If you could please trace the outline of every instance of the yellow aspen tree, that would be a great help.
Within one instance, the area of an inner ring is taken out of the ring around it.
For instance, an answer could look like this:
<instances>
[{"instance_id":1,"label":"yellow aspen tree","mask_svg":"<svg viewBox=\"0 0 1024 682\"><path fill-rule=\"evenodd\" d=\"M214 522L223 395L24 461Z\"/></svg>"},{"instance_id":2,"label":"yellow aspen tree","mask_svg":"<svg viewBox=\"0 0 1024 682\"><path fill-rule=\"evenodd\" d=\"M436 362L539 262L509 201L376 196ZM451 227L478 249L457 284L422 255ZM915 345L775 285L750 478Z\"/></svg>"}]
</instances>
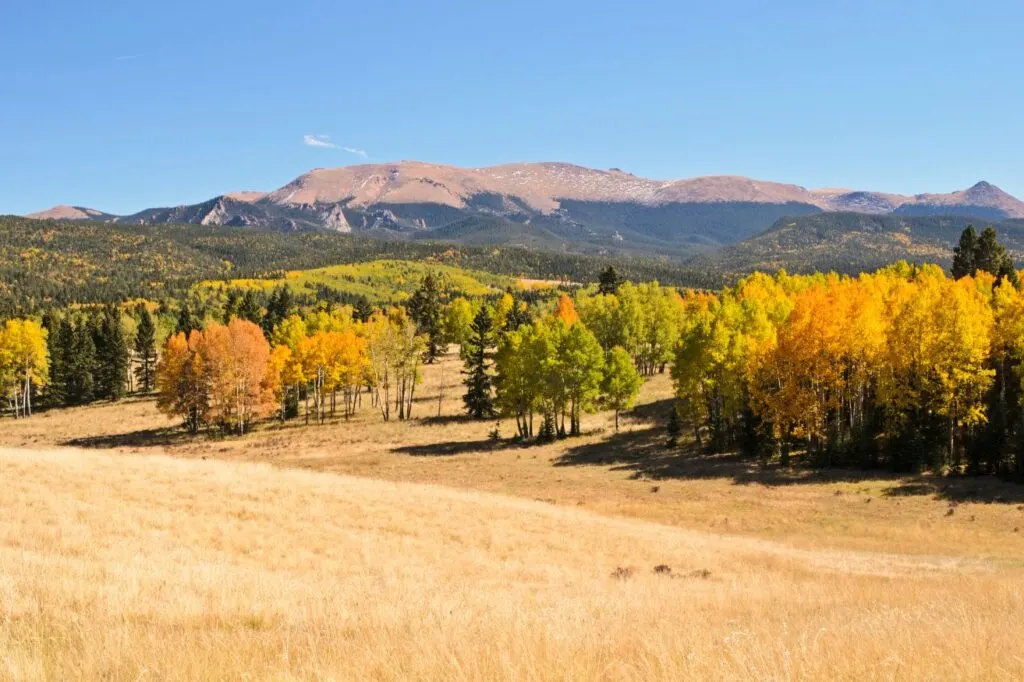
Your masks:
<instances>
[{"instance_id":1,"label":"yellow aspen tree","mask_svg":"<svg viewBox=\"0 0 1024 682\"><path fill-rule=\"evenodd\" d=\"M570 327L574 324L579 321L579 316L576 311L572 299L566 294L562 294L557 301L556 308L554 314L554 318L562 321L565 325Z\"/></svg>"},{"instance_id":2,"label":"yellow aspen tree","mask_svg":"<svg viewBox=\"0 0 1024 682\"><path fill-rule=\"evenodd\" d=\"M47 332L38 321L25 319L14 319L6 321L0 332L0 387L6 393L15 418L31 416L33 390L43 386L48 382L49 360L46 338Z\"/></svg>"}]
</instances>

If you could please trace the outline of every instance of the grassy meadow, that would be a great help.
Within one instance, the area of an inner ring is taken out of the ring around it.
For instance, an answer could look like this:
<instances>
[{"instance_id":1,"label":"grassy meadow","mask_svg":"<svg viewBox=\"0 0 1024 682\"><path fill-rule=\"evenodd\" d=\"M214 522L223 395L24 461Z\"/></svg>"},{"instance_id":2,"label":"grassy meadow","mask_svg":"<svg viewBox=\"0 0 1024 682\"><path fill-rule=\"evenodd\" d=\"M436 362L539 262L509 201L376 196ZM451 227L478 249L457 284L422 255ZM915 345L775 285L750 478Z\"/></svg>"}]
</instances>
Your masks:
<instances>
[{"instance_id":1,"label":"grassy meadow","mask_svg":"<svg viewBox=\"0 0 1024 682\"><path fill-rule=\"evenodd\" d=\"M653 377L615 435L610 413L584 417L584 437L529 448L489 438L496 421L474 422L461 418L461 363L453 354L426 369L412 421L384 423L368 404L348 423L339 417L323 426L269 423L242 438L188 437L147 399L47 412L0 427L0 680L422 679L601 680L756 679L1022 679L1024 669L1024 492L989 479L904 477L878 472L761 468L730 456L699 456L686 446L668 450L661 426L672 388L666 375ZM505 421L498 430L508 438L515 428Z\"/></svg>"},{"instance_id":2,"label":"grassy meadow","mask_svg":"<svg viewBox=\"0 0 1024 682\"><path fill-rule=\"evenodd\" d=\"M270 290L286 284L295 292L314 291L320 285L344 293L362 296L375 304L399 303L407 299L416 289L426 274L433 273L443 278L454 290L465 296L482 296L499 292L516 281L511 277L422 261L390 260L377 260L369 262L331 266L307 270L284 271L281 277L264 279L238 279L226 281L207 281L196 285L200 292L232 288Z\"/></svg>"}]
</instances>

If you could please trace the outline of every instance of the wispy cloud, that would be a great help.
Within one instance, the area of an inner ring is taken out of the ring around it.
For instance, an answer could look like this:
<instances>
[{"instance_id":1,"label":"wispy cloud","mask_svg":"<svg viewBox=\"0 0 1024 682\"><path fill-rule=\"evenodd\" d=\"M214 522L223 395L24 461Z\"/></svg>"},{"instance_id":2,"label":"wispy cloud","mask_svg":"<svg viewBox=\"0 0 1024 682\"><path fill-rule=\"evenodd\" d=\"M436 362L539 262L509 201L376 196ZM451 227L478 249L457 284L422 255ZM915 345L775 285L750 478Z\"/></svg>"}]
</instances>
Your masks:
<instances>
[{"instance_id":1,"label":"wispy cloud","mask_svg":"<svg viewBox=\"0 0 1024 682\"><path fill-rule=\"evenodd\" d=\"M358 156L364 159L369 159L368 151L359 148L339 145L331 141L330 136L326 135L321 135L307 134L303 136L303 143L308 146L312 147L336 149L351 154Z\"/></svg>"},{"instance_id":2,"label":"wispy cloud","mask_svg":"<svg viewBox=\"0 0 1024 682\"><path fill-rule=\"evenodd\" d=\"M137 59L145 56L142 52L137 54L132 54L116 56L114 61L124 61Z\"/></svg>"},{"instance_id":3,"label":"wispy cloud","mask_svg":"<svg viewBox=\"0 0 1024 682\"><path fill-rule=\"evenodd\" d=\"M330 141L329 136L323 135L317 135L307 134L303 136L303 141L305 145L313 147L332 148L338 148L338 146Z\"/></svg>"}]
</instances>

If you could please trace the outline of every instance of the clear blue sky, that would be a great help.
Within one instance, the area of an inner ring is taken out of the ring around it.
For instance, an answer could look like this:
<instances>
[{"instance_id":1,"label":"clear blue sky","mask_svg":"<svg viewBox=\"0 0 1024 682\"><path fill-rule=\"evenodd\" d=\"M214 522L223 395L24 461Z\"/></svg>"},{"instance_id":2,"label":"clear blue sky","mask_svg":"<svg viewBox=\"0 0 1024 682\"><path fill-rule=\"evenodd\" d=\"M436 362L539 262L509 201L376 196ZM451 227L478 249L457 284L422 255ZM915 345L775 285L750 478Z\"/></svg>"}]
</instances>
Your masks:
<instances>
[{"instance_id":1,"label":"clear blue sky","mask_svg":"<svg viewBox=\"0 0 1024 682\"><path fill-rule=\"evenodd\" d=\"M373 161L411 159L475 166L512 161L560 160L661 178L730 173L801 184L912 192L954 190L984 178L1024 198L1024 4L1017 0L990 1L898 0L755 2L557 2L301 2L233 1L115 2L9 0L0 6L0 213L23 213L66 202L116 212L199 201L230 190L276 188L309 168L357 163L362 158L340 147L364 150ZM304 135L327 135L336 147L304 145Z\"/></svg>"}]
</instances>

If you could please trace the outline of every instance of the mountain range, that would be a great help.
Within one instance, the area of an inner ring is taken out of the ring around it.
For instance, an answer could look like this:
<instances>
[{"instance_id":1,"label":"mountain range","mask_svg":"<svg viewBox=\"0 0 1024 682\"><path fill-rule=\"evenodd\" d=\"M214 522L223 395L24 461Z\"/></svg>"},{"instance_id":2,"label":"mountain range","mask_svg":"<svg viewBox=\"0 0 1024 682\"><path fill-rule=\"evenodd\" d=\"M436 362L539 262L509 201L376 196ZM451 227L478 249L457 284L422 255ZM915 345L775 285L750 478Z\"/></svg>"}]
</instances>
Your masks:
<instances>
[{"instance_id":1,"label":"mountain range","mask_svg":"<svg viewBox=\"0 0 1024 682\"><path fill-rule=\"evenodd\" d=\"M513 245L583 253L644 253L680 258L708 252L757 236L783 219L837 212L896 217L960 216L984 220L1024 219L1024 202L984 181L956 193L912 195L840 189L808 189L800 186L733 176L715 176L666 181L643 178L618 169L600 170L563 163L519 163L472 169L412 161L316 169L271 192L228 192L198 204L148 209L122 217L86 207L60 206L27 216L39 219L81 220L145 225L176 223L257 228L271 231L324 230L406 239L425 239L475 245Z\"/></svg>"}]
</instances>

